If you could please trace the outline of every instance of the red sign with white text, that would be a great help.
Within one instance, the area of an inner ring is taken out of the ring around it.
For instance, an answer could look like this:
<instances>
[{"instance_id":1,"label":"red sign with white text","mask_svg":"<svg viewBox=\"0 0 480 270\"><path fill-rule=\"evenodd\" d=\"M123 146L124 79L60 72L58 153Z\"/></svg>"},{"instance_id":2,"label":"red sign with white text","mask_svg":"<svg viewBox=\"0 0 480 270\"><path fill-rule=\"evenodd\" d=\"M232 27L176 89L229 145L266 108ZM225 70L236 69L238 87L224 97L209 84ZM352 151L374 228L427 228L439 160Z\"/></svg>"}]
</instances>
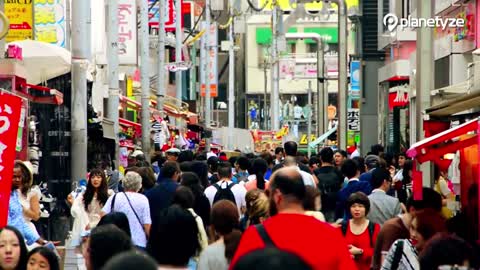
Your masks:
<instances>
[{"instance_id":1,"label":"red sign with white text","mask_svg":"<svg viewBox=\"0 0 480 270\"><path fill-rule=\"evenodd\" d=\"M4 91L0 91L0 228L5 226L7 224L9 203L14 164L16 152L16 144L21 111L22 103L21 98Z\"/></svg>"}]
</instances>

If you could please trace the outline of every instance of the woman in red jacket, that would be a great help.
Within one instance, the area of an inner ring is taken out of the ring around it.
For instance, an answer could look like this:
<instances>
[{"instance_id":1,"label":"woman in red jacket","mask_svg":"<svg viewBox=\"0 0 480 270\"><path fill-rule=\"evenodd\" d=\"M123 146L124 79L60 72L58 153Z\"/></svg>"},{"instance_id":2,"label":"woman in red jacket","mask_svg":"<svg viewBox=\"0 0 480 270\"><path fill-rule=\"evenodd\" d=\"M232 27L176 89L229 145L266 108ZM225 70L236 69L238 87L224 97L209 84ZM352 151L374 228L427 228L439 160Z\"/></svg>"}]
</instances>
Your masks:
<instances>
[{"instance_id":1,"label":"woman in red jacket","mask_svg":"<svg viewBox=\"0 0 480 270\"><path fill-rule=\"evenodd\" d=\"M370 208L370 203L368 197L362 192L352 193L347 202L347 206L352 216L350 220L341 224L342 232L346 239L350 253L354 259L359 270L370 270L371 262L373 255L373 251L380 228L379 224L371 223L366 217Z\"/></svg>"}]
</instances>

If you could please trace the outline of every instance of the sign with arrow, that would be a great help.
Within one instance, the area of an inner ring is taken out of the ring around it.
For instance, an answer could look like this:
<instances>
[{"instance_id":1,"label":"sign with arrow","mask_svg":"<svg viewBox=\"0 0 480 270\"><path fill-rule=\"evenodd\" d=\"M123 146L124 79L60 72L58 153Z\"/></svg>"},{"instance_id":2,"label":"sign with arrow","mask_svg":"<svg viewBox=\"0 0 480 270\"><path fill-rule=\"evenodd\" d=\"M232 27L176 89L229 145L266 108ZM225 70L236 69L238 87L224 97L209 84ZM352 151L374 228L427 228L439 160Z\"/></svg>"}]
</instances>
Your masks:
<instances>
[{"instance_id":1,"label":"sign with arrow","mask_svg":"<svg viewBox=\"0 0 480 270\"><path fill-rule=\"evenodd\" d=\"M6 39L7 42L19 41L29 39L33 40L33 1L11 1L5 2L5 14L10 22L10 29Z\"/></svg>"}]
</instances>

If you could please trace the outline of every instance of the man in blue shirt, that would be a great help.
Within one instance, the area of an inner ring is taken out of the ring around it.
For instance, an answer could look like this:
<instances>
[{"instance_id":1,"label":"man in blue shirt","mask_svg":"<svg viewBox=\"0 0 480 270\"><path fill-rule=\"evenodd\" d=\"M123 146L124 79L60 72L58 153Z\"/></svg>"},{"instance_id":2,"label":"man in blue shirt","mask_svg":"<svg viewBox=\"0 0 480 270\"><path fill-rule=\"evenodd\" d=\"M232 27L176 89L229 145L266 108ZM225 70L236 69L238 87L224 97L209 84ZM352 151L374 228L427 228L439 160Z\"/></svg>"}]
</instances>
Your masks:
<instances>
[{"instance_id":1,"label":"man in blue shirt","mask_svg":"<svg viewBox=\"0 0 480 270\"><path fill-rule=\"evenodd\" d=\"M162 181L158 185L146 192L146 196L149 200L151 216L152 221L159 217L161 210L169 207L172 201L178 186L178 182L181 175L181 171L177 162L166 161L161 169Z\"/></svg>"},{"instance_id":2,"label":"man in blue shirt","mask_svg":"<svg viewBox=\"0 0 480 270\"><path fill-rule=\"evenodd\" d=\"M357 162L353 160L349 159L344 161L341 168L344 176L348 178L348 181L344 187L339 191L336 209L336 219L350 219L350 211L347 211L346 207L346 203L350 195L357 192L362 192L369 196L372 190L371 186L369 182L359 180L360 172Z\"/></svg>"},{"instance_id":3,"label":"man in blue shirt","mask_svg":"<svg viewBox=\"0 0 480 270\"><path fill-rule=\"evenodd\" d=\"M367 171L368 172L363 173L359 178L360 181L365 181L371 184L372 184L372 172L378 167L380 162L380 158L378 156L374 155L367 155L365 159L365 164Z\"/></svg>"}]
</instances>

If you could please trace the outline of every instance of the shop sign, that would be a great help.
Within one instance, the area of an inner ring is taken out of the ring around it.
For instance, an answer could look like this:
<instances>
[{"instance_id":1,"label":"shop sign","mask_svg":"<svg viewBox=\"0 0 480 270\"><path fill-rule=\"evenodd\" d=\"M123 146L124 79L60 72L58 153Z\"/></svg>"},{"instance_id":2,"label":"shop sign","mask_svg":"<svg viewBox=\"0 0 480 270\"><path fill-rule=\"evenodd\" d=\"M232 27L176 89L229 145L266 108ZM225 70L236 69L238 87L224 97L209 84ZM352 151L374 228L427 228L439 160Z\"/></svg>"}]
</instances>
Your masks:
<instances>
[{"instance_id":1,"label":"shop sign","mask_svg":"<svg viewBox=\"0 0 480 270\"><path fill-rule=\"evenodd\" d=\"M308 141L307 134L303 134L299 142L300 145L307 145L309 143ZM311 134L310 137L310 142L313 142L316 140L316 136L313 134Z\"/></svg>"},{"instance_id":2,"label":"shop sign","mask_svg":"<svg viewBox=\"0 0 480 270\"><path fill-rule=\"evenodd\" d=\"M350 87L352 94L358 97L360 94L360 61L351 61L350 66Z\"/></svg>"},{"instance_id":3,"label":"shop sign","mask_svg":"<svg viewBox=\"0 0 480 270\"><path fill-rule=\"evenodd\" d=\"M359 0L346 0L347 10L348 8L348 14L359 14ZM305 3L305 9L309 11L322 10L324 4L323 1L308 1L312 3ZM296 5L292 5L290 0L277 0L276 2L279 6L281 10L286 11L292 10ZM273 0L260 0L258 6L261 7L266 5L265 10L272 10L273 4ZM337 9L337 4L330 4L326 8Z\"/></svg>"},{"instance_id":4,"label":"shop sign","mask_svg":"<svg viewBox=\"0 0 480 270\"><path fill-rule=\"evenodd\" d=\"M5 14L10 22L10 29L8 35L7 33L6 41L9 42L25 40L29 39L33 39L33 5L32 0L26 0L22 1L5 1Z\"/></svg>"},{"instance_id":5,"label":"shop sign","mask_svg":"<svg viewBox=\"0 0 480 270\"><path fill-rule=\"evenodd\" d=\"M209 66L200 69L201 83L201 95L202 97L206 96L206 86L205 77L208 76L210 85L210 97L218 97L218 77L217 70L218 62L217 64L218 54L218 29L216 23L211 23L209 31L209 40L207 41L204 34L202 37L201 42L202 49L205 45L206 42L209 47L208 53L206 54L205 50L201 50L201 63L206 63L207 57L209 58ZM206 29L206 25L205 22L202 22L202 29Z\"/></svg>"},{"instance_id":6,"label":"shop sign","mask_svg":"<svg viewBox=\"0 0 480 270\"><path fill-rule=\"evenodd\" d=\"M15 150L22 103L22 99L0 89L0 228L6 225L8 217L8 209L11 190L11 185L13 173L13 168L16 152Z\"/></svg>"},{"instance_id":7,"label":"shop sign","mask_svg":"<svg viewBox=\"0 0 480 270\"><path fill-rule=\"evenodd\" d=\"M348 130L353 131L360 131L360 110L356 108L349 108L347 114L347 120Z\"/></svg>"},{"instance_id":8,"label":"shop sign","mask_svg":"<svg viewBox=\"0 0 480 270\"><path fill-rule=\"evenodd\" d=\"M137 11L135 1L127 0L118 0L118 11L119 37L118 43L119 63L122 65L137 65Z\"/></svg>"},{"instance_id":9,"label":"shop sign","mask_svg":"<svg viewBox=\"0 0 480 270\"><path fill-rule=\"evenodd\" d=\"M396 87L390 89L389 98L389 109L391 110L396 107L403 107L408 105L409 104L408 85L405 85Z\"/></svg>"},{"instance_id":10,"label":"shop sign","mask_svg":"<svg viewBox=\"0 0 480 270\"><path fill-rule=\"evenodd\" d=\"M34 26L35 40L44 42L56 45L61 47L65 47L66 40L65 27L66 29L65 20L65 9L64 0L34 0Z\"/></svg>"}]
</instances>

